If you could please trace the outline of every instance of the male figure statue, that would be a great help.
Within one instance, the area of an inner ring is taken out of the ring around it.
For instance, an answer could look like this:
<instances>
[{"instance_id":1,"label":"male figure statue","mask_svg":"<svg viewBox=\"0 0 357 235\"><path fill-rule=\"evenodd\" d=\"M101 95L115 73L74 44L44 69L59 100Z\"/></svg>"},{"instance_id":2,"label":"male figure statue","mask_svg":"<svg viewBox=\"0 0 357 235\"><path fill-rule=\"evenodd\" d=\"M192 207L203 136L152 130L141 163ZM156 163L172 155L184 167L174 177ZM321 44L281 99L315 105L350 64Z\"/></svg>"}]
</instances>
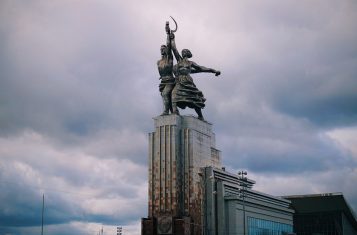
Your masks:
<instances>
[{"instance_id":1,"label":"male figure statue","mask_svg":"<svg viewBox=\"0 0 357 235\"><path fill-rule=\"evenodd\" d=\"M160 76L161 82L159 86L159 90L161 94L163 100L164 108L162 115L168 115L170 111L173 112L172 107L171 93L175 85L175 79L173 75L173 57L171 48L170 33L169 23L167 21L165 29L167 34L167 40L166 45L162 45L160 49L162 58L157 62L158 69Z\"/></svg>"}]
</instances>

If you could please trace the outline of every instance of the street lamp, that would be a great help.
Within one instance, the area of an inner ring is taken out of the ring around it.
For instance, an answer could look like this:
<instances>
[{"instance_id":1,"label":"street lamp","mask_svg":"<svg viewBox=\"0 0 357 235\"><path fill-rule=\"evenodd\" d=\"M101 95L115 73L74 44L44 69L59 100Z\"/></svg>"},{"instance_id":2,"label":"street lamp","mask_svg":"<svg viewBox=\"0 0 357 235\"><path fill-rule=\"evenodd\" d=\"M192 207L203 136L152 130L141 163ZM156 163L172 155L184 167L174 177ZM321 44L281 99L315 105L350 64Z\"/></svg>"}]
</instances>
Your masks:
<instances>
[{"instance_id":1,"label":"street lamp","mask_svg":"<svg viewBox=\"0 0 357 235\"><path fill-rule=\"evenodd\" d=\"M247 186L247 177L244 177L248 174L247 173L246 171L239 171L238 173L239 185L241 188L239 190L240 196L243 200L243 223L244 235L246 235L246 231L245 226L246 228L245 221L245 201Z\"/></svg>"}]
</instances>

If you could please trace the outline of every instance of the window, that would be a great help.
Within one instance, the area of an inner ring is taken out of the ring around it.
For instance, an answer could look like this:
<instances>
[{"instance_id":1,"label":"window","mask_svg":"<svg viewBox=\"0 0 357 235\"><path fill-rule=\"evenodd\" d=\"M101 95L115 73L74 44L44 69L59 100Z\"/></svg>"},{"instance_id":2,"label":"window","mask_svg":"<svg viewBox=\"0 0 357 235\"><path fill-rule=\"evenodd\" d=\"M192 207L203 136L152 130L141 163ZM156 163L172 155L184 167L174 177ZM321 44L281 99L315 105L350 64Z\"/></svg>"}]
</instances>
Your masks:
<instances>
[{"instance_id":1,"label":"window","mask_svg":"<svg viewBox=\"0 0 357 235\"><path fill-rule=\"evenodd\" d=\"M251 235L285 235L293 232L293 226L291 225L277 222L266 220L250 217L248 217L248 234Z\"/></svg>"}]
</instances>

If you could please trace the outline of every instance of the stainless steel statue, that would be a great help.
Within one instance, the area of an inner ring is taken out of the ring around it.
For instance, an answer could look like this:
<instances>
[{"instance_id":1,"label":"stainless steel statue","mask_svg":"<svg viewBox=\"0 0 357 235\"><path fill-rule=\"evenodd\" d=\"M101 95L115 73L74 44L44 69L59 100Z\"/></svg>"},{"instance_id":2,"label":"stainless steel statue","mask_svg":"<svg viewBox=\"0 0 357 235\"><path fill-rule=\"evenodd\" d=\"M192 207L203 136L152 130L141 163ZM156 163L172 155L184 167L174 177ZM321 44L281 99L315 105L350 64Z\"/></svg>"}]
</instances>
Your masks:
<instances>
[{"instance_id":1,"label":"stainless steel statue","mask_svg":"<svg viewBox=\"0 0 357 235\"><path fill-rule=\"evenodd\" d=\"M162 45L160 49L162 57L157 63L158 68L160 76L161 82L159 86L159 90L161 94L163 100L164 108L162 115L168 115L170 111L173 112L171 95L175 84L175 79L173 75L173 57L171 48L171 44L170 37L171 31L169 27L169 23L167 21L165 29L167 33L167 40L166 45Z\"/></svg>"},{"instance_id":2,"label":"stainless steel statue","mask_svg":"<svg viewBox=\"0 0 357 235\"><path fill-rule=\"evenodd\" d=\"M176 26L176 30L170 30L168 22L167 21L165 29L167 34L167 45L161 46L162 59L158 61L158 66L161 77L161 83L159 88L163 99L165 109L164 110L163 115L168 115L170 110L174 114L179 114L178 107L184 109L187 107L194 109L197 114L199 119L204 120L201 109L205 107L205 100L203 93L196 87L190 74L204 72L214 73L216 77L220 75L220 71L211 68L207 68L189 60L192 56L192 53L187 49L183 49L181 55L179 53L176 47L175 38L174 34L177 29L176 21L172 18L175 22ZM177 61L177 65L173 66L172 52L173 52ZM175 78L171 75L175 73Z\"/></svg>"}]
</instances>

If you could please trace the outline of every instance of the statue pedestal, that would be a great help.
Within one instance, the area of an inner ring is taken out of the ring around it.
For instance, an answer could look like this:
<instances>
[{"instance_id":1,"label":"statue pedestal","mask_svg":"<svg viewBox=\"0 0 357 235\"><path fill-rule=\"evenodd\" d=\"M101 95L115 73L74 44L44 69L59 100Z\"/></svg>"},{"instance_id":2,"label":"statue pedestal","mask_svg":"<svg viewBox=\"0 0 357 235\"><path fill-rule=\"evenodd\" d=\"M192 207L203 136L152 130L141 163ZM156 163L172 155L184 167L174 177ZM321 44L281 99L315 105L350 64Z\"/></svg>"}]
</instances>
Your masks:
<instances>
[{"instance_id":1,"label":"statue pedestal","mask_svg":"<svg viewBox=\"0 0 357 235\"><path fill-rule=\"evenodd\" d=\"M212 124L198 119L192 116L167 115L155 117L155 132L149 133L149 196L148 219L143 219L142 224L142 234L202 234L203 218L203 194L202 167L209 166L220 168L220 151L215 148L215 136L212 130Z\"/></svg>"}]
</instances>

